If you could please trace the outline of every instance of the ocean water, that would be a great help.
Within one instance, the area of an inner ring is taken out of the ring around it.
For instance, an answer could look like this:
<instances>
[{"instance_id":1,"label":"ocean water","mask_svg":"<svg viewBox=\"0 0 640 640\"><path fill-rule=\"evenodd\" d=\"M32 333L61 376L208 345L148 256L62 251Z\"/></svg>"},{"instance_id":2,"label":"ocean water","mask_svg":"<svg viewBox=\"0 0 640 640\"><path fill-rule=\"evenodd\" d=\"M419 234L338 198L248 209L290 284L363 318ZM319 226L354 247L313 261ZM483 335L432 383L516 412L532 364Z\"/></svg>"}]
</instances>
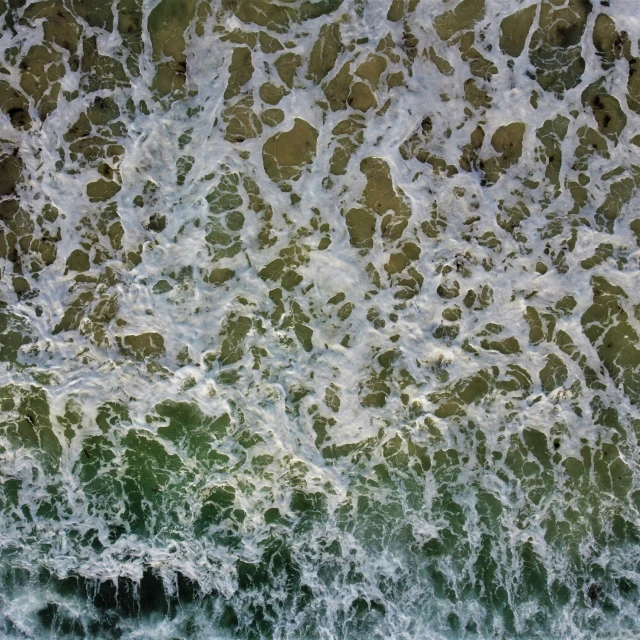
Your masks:
<instances>
[{"instance_id":1,"label":"ocean water","mask_svg":"<svg viewBox=\"0 0 640 640\"><path fill-rule=\"evenodd\" d=\"M0 637L123 639L622 639L640 638L640 0L0 0Z\"/></svg>"}]
</instances>

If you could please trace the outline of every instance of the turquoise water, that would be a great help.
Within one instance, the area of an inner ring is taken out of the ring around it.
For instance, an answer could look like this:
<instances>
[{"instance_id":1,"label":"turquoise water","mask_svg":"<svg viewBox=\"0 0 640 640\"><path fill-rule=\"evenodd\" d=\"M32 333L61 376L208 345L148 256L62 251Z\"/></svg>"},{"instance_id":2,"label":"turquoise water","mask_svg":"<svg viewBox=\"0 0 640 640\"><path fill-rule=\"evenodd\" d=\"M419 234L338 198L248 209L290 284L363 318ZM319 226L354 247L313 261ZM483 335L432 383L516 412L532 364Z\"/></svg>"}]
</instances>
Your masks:
<instances>
[{"instance_id":1,"label":"turquoise water","mask_svg":"<svg viewBox=\"0 0 640 640\"><path fill-rule=\"evenodd\" d=\"M628 639L640 637L640 417L640 213L640 2L448 0L113 0L0 0L0 635L7 638L248 639Z\"/></svg>"}]
</instances>

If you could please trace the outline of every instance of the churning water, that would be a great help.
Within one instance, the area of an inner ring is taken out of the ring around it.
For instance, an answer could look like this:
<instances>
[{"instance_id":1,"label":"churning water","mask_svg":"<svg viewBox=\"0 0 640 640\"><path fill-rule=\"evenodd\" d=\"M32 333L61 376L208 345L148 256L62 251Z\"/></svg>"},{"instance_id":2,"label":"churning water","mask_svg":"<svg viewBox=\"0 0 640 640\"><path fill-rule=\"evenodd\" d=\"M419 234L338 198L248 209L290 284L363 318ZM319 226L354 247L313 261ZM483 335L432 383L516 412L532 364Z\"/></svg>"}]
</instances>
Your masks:
<instances>
[{"instance_id":1,"label":"churning water","mask_svg":"<svg viewBox=\"0 0 640 640\"><path fill-rule=\"evenodd\" d=\"M190 639L630 639L640 637L640 50L640 0L0 0L0 634L3 638Z\"/></svg>"}]
</instances>

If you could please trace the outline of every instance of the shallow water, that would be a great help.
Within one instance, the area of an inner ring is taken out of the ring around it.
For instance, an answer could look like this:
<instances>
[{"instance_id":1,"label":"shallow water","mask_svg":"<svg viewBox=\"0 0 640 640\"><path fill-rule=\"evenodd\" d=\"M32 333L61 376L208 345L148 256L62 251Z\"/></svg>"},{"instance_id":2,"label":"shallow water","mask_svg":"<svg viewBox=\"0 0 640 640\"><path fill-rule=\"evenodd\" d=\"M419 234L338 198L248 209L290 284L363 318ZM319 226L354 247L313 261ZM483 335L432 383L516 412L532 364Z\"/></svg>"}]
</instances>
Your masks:
<instances>
[{"instance_id":1,"label":"shallow water","mask_svg":"<svg viewBox=\"0 0 640 640\"><path fill-rule=\"evenodd\" d=\"M625 639L640 636L640 338L640 2L477 0L112 0L0 0L0 636L8 638L174 638Z\"/></svg>"}]
</instances>

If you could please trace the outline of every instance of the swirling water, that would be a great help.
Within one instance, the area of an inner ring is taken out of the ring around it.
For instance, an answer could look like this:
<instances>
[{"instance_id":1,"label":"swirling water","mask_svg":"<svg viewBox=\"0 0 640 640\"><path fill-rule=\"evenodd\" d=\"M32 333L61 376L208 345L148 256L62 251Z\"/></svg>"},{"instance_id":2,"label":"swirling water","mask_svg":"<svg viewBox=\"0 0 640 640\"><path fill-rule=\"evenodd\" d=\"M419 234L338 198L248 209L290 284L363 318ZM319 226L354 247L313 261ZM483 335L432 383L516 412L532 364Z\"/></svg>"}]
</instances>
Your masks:
<instances>
[{"instance_id":1,"label":"swirling water","mask_svg":"<svg viewBox=\"0 0 640 640\"><path fill-rule=\"evenodd\" d=\"M640 3L636 0L281 0L0 0L0 635L7 638L524 638L640 638L640 417L640 213Z\"/></svg>"}]
</instances>

